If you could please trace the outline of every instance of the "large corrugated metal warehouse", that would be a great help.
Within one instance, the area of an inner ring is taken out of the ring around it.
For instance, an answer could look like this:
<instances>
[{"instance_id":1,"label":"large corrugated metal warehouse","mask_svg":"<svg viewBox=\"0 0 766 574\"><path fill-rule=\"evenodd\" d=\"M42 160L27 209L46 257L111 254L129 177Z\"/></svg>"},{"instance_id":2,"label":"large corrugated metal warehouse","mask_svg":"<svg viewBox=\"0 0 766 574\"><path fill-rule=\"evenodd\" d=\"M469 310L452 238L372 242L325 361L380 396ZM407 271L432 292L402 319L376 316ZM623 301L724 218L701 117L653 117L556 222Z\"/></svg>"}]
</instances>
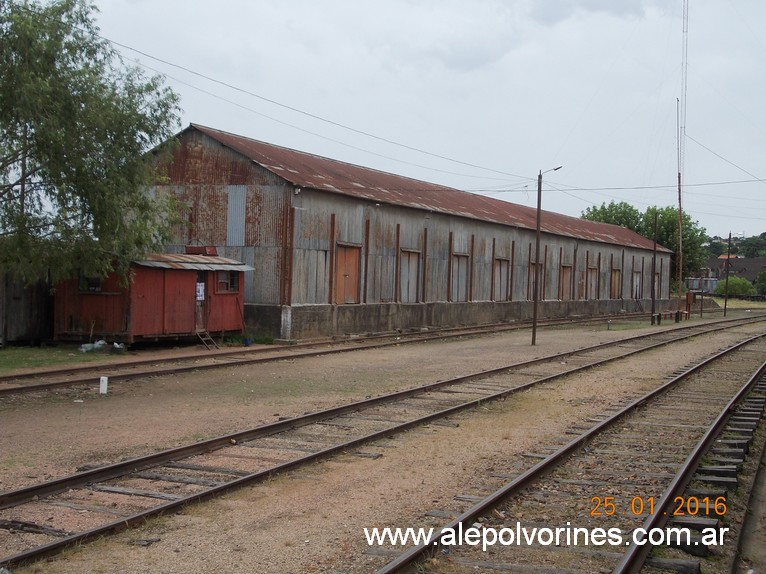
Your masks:
<instances>
[{"instance_id":1,"label":"large corrugated metal warehouse","mask_svg":"<svg viewBox=\"0 0 766 574\"><path fill-rule=\"evenodd\" d=\"M193 124L178 135L179 144L168 170L169 180L157 189L174 193L189 207L189 220L167 251L183 253L188 245L217 246L218 253L254 267L244 280L245 319L249 330L270 333L281 339L301 339L322 336L524 320L533 316L535 209L277 146ZM583 315L650 310L653 242L629 230L544 211L542 217L540 317ZM659 247L656 256L654 282L658 300L669 300L670 273L669 250Z\"/></svg>"}]
</instances>

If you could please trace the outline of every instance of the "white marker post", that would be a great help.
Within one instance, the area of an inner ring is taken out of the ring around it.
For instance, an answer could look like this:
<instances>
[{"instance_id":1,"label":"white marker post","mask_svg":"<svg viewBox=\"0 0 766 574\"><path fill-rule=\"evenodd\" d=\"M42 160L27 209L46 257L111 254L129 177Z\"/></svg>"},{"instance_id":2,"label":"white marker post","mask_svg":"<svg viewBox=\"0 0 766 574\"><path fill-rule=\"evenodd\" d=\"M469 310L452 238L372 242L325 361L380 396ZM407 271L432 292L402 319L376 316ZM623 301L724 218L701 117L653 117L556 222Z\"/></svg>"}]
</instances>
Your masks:
<instances>
[{"instance_id":1,"label":"white marker post","mask_svg":"<svg viewBox=\"0 0 766 574\"><path fill-rule=\"evenodd\" d=\"M103 395L106 395L108 390L108 377L106 376L101 376L100 379L100 388L99 393Z\"/></svg>"}]
</instances>

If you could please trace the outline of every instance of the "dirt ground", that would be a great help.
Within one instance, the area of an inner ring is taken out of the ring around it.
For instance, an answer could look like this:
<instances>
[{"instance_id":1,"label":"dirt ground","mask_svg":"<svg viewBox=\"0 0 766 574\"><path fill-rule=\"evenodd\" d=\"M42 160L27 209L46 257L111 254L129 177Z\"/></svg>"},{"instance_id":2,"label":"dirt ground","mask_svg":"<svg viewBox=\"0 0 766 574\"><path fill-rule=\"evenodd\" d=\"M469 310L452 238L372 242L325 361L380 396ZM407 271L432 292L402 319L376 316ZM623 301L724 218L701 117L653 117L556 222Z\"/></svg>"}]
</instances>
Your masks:
<instances>
[{"instance_id":1,"label":"dirt ground","mask_svg":"<svg viewBox=\"0 0 766 574\"><path fill-rule=\"evenodd\" d=\"M183 513L150 521L145 527L73 550L60 557L17 572L102 573L176 572L339 573L371 572L387 560L368 552L362 528L426 525L424 514L434 509L458 512L457 494L478 494L483 477L502 472L514 473L536 462L523 455L559 441L568 427L600 413L621 399L656 383L675 370L763 327L758 325L695 340L669 350L663 349L538 388L458 417L459 427L433 425L360 449L384 454L376 460L347 454L186 509ZM243 366L113 385L105 398L92 391L64 391L35 398L9 398L0 403L0 491L72 473L83 464L105 463L251 427L295 415L431 381L658 329L649 326L609 331L603 327L539 331L537 347L529 346L529 331L399 346L317 358L284 360L256 366ZM134 542L155 539L149 546Z\"/></svg>"}]
</instances>

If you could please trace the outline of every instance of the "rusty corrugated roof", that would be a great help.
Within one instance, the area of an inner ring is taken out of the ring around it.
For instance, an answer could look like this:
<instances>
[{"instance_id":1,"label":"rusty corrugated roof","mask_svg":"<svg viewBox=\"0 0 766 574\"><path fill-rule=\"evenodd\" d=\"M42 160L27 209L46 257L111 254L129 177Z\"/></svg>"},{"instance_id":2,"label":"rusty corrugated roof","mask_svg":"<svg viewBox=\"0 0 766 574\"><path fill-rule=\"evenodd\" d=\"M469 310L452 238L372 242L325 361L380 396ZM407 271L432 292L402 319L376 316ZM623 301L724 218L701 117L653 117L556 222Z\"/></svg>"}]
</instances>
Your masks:
<instances>
[{"instance_id":1,"label":"rusty corrugated roof","mask_svg":"<svg viewBox=\"0 0 766 574\"><path fill-rule=\"evenodd\" d=\"M188 129L196 129L244 156L294 185L389 204L411 207L529 229L536 229L536 209L431 183L355 165L263 142L191 123ZM616 225L593 222L548 211L543 211L541 228L545 232L553 234L612 244L652 249L653 242L637 233ZM658 251L670 251L658 245Z\"/></svg>"},{"instance_id":2,"label":"rusty corrugated roof","mask_svg":"<svg viewBox=\"0 0 766 574\"><path fill-rule=\"evenodd\" d=\"M238 261L233 259L217 256L182 254L159 254L151 253L146 255L144 259L133 262L137 265L148 267L154 267L172 269L199 270L222 270L245 271L253 270L253 268Z\"/></svg>"}]
</instances>

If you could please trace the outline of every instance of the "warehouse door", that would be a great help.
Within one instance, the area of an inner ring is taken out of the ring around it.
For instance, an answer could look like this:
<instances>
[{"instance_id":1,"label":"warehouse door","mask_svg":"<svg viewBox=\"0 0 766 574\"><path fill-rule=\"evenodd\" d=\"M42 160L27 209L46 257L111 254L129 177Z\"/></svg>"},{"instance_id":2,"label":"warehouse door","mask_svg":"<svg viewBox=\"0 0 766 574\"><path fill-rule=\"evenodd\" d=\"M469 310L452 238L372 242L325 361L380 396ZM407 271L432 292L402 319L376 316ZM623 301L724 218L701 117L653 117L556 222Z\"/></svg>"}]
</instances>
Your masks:
<instances>
[{"instance_id":1,"label":"warehouse door","mask_svg":"<svg viewBox=\"0 0 766 574\"><path fill-rule=\"evenodd\" d=\"M455 254L452 261L452 287L451 301L456 302L464 302L468 301L469 269L469 255Z\"/></svg>"},{"instance_id":2,"label":"warehouse door","mask_svg":"<svg viewBox=\"0 0 766 574\"><path fill-rule=\"evenodd\" d=\"M610 292L610 299L619 299L621 295L621 285L622 277L621 270L614 269L611 271Z\"/></svg>"},{"instance_id":3,"label":"warehouse door","mask_svg":"<svg viewBox=\"0 0 766 574\"><path fill-rule=\"evenodd\" d=\"M400 272L400 299L402 303L417 303L419 300L419 265L420 253L412 251L404 251L401 253Z\"/></svg>"},{"instance_id":4,"label":"warehouse door","mask_svg":"<svg viewBox=\"0 0 766 574\"><path fill-rule=\"evenodd\" d=\"M350 304L359 303L360 254L361 250L359 247L349 246L338 246L336 255L335 290L334 302L337 304Z\"/></svg>"},{"instance_id":5,"label":"warehouse door","mask_svg":"<svg viewBox=\"0 0 766 574\"><path fill-rule=\"evenodd\" d=\"M510 266L510 261L505 259L495 259L494 263L493 278L493 300L498 301L504 301L508 300L509 288Z\"/></svg>"},{"instance_id":6,"label":"warehouse door","mask_svg":"<svg viewBox=\"0 0 766 574\"><path fill-rule=\"evenodd\" d=\"M562 265L561 270L560 278L560 282L561 300L571 300L572 296L572 265Z\"/></svg>"},{"instance_id":7,"label":"warehouse door","mask_svg":"<svg viewBox=\"0 0 766 574\"><path fill-rule=\"evenodd\" d=\"M642 298L642 291L641 287L642 279L642 272L633 272L633 286L632 293L634 299L638 299Z\"/></svg>"},{"instance_id":8,"label":"warehouse door","mask_svg":"<svg viewBox=\"0 0 766 574\"><path fill-rule=\"evenodd\" d=\"M598 268L592 267L587 269L587 299L598 299Z\"/></svg>"}]
</instances>

